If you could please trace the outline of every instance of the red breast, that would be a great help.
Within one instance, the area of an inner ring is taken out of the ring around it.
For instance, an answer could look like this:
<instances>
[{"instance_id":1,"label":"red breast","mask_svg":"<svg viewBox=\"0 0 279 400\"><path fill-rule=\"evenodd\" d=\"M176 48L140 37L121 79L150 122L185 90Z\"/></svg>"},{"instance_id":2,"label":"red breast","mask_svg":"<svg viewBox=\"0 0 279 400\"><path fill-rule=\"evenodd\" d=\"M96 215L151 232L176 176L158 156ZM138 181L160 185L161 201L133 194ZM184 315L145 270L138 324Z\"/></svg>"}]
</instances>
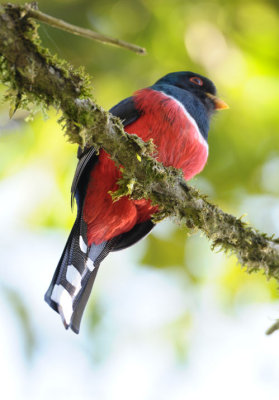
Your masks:
<instances>
[{"instance_id":1,"label":"red breast","mask_svg":"<svg viewBox=\"0 0 279 400\"><path fill-rule=\"evenodd\" d=\"M190 179L202 170L207 160L208 152L207 143L201 134L195 121L185 109L183 105L173 98L161 92L150 89L144 89L135 93L134 100L136 108L141 111L141 117L125 128L126 132L136 134L145 141L153 139L157 152L157 160L168 166L172 166L182 169L186 180ZM91 173L84 204L84 219L87 225L88 244L99 244L129 230L137 223L146 221L156 211L156 207L152 207L149 200L144 199L137 201L130 200L127 196L122 198L116 202L112 202L109 192L118 189L117 181L121 175L114 163L102 149L98 161Z\"/></svg>"}]
</instances>

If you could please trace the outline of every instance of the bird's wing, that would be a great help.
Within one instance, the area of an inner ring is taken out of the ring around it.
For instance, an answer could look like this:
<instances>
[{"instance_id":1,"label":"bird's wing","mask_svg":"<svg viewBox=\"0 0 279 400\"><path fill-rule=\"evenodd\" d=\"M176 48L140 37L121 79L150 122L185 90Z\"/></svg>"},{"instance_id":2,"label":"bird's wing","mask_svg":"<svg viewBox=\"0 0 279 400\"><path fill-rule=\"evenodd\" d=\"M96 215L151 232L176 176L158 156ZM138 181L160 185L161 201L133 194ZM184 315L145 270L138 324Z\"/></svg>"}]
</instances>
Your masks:
<instances>
[{"instance_id":1,"label":"bird's wing","mask_svg":"<svg viewBox=\"0 0 279 400\"><path fill-rule=\"evenodd\" d=\"M140 112L136 109L133 98L132 96L123 100L116 105L110 109L110 113L117 117L121 119L124 126L124 127L134 122L140 117Z\"/></svg>"},{"instance_id":2,"label":"bird's wing","mask_svg":"<svg viewBox=\"0 0 279 400\"><path fill-rule=\"evenodd\" d=\"M72 205L74 196L77 202L78 207L80 207L80 204L85 195L86 190L90 174L90 172L94 166L94 165L98 160L97 150L93 147L88 147L83 150L79 146L78 153L78 157L79 161L77 166L72 184L71 190L72 198ZM121 119L124 127L132 123L138 119L140 115L139 111L135 107L134 102L132 96L123 100L116 105L110 109L110 113L117 117Z\"/></svg>"},{"instance_id":3,"label":"bird's wing","mask_svg":"<svg viewBox=\"0 0 279 400\"><path fill-rule=\"evenodd\" d=\"M82 208L82 205L86 192L87 185L89 180L90 174L94 165L98 160L98 156L96 150L92 147L90 148L86 148L82 151L80 147L78 153L79 162L78 163L73 181L71 190L72 198L75 197L77 202L78 208ZM114 240L114 244L111 248L111 251L121 250L134 244L150 232L154 225L149 219L148 221L138 224L128 232L120 235ZM134 104L133 97L128 97L110 109L110 113L120 118L124 126L125 127L136 121L140 117L140 113L136 108Z\"/></svg>"}]
</instances>

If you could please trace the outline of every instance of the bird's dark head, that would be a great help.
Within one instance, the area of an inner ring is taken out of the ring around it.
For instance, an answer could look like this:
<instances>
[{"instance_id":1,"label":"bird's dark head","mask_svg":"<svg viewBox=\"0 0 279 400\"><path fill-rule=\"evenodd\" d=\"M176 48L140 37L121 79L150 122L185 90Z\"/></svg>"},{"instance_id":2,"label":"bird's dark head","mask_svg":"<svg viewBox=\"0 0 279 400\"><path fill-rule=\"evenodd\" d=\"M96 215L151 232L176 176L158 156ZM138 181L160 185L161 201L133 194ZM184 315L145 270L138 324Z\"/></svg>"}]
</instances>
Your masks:
<instances>
[{"instance_id":1,"label":"bird's dark head","mask_svg":"<svg viewBox=\"0 0 279 400\"><path fill-rule=\"evenodd\" d=\"M228 108L227 104L216 96L216 88L212 81L205 77L199 74L187 71L181 71L167 74L156 82L155 85L160 84L166 84L175 86L190 92L200 99L204 105L206 109L209 116L216 110Z\"/></svg>"}]
</instances>

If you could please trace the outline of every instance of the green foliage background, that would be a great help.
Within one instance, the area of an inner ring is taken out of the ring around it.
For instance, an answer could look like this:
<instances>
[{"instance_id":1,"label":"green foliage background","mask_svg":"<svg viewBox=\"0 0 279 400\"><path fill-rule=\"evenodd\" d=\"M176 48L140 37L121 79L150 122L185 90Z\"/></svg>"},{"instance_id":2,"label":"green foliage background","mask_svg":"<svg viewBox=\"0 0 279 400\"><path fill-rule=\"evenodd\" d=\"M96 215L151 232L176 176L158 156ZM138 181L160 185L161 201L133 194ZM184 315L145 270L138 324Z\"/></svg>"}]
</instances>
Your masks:
<instances>
[{"instance_id":1,"label":"green foliage background","mask_svg":"<svg viewBox=\"0 0 279 400\"><path fill-rule=\"evenodd\" d=\"M278 71L279 7L276 1L256 0L217 1L153 0L105 0L97 2L77 0L65 0L51 1L41 0L38 5L42 11L77 25L85 27L141 45L147 49L147 56L139 56L125 50L97 43L42 25L39 30L44 45L77 67L83 65L92 78L95 98L106 110L139 88L148 86L166 73L181 70L191 70L206 75L215 82L220 96L230 105L230 110L219 113L213 118L209 139L210 154L208 164L202 173L191 182L209 196L211 200L227 211L236 215L247 214L246 220L261 230L278 235L279 157L279 75ZM24 121L26 114L20 111L16 114L13 121L8 120L8 105L0 104L0 177L5 180L30 165L38 164L50 172L55 185L39 206L24 217L30 229L70 229L74 217L70 209L69 196L70 186L76 163L76 147L67 143L57 122L59 117L52 109L47 120L40 113L29 124ZM162 268L175 271L185 282L185 289L198 290L212 281L221 305L231 312L235 305L266 301L279 298L275 282L267 282L262 275L247 276L233 258L212 254L209 243L198 235L188 237L186 232L170 222L165 224L146 239L146 246L141 256L141 264L148 268ZM173 326L175 332L190 325L188 315L183 323ZM172 334L172 339L183 354L179 340ZM92 312L93 327L98 324L97 314Z\"/></svg>"}]
</instances>

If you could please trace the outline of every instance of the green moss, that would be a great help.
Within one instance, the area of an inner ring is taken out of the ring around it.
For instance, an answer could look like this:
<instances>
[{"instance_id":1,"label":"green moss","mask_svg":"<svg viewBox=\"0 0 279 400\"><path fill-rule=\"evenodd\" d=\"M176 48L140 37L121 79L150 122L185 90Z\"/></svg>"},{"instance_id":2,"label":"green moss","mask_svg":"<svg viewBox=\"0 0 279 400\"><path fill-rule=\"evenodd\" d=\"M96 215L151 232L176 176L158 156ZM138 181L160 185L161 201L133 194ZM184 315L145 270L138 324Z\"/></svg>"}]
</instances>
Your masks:
<instances>
[{"instance_id":1,"label":"green moss","mask_svg":"<svg viewBox=\"0 0 279 400\"><path fill-rule=\"evenodd\" d=\"M48 50L42 47L38 32L38 24L32 19L28 17L28 13L24 6L16 6L9 4L1 8L5 13L4 21L10 18L9 25L13 25L13 34L17 39L10 38L11 41L16 40L24 47L26 52L30 52L33 56L28 58L28 64L22 59L16 63L11 63L7 57L0 51L0 81L10 87L5 96L5 101L11 102L11 109L18 108L30 109L29 103L35 105L36 110L41 106L44 112L51 105L58 109L61 108L61 102L68 96L70 91L81 99L87 98L92 96L92 87L89 76L85 73L83 67L76 71L68 62L59 59L56 55L52 55ZM49 70L50 74L58 75L61 86L65 86L65 92L49 85L49 92L43 90L44 84L41 80L46 80L45 75L41 76L39 72L40 67L38 60ZM8 40L4 40L3 45L7 49L11 44ZM29 89L30 82L34 84ZM17 100L20 96L20 101Z\"/></svg>"}]
</instances>

